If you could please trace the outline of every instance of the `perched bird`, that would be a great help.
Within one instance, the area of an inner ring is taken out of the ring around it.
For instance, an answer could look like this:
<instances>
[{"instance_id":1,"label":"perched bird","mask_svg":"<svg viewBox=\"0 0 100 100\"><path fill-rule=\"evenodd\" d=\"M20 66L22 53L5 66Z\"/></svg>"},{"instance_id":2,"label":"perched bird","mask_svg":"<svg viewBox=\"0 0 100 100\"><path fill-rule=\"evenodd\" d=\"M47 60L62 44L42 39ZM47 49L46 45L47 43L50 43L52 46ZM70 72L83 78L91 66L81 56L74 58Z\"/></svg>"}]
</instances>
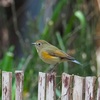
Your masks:
<instances>
[{"instance_id":1,"label":"perched bird","mask_svg":"<svg viewBox=\"0 0 100 100\"><path fill-rule=\"evenodd\" d=\"M65 61L70 61L81 65L81 63L76 60L74 60L76 59L72 57L67 54L61 50L47 42L48 41L42 40L37 40L35 43L31 43L35 45L37 51L39 56L44 62L49 64L52 65L56 66L58 64Z\"/></svg>"}]
</instances>

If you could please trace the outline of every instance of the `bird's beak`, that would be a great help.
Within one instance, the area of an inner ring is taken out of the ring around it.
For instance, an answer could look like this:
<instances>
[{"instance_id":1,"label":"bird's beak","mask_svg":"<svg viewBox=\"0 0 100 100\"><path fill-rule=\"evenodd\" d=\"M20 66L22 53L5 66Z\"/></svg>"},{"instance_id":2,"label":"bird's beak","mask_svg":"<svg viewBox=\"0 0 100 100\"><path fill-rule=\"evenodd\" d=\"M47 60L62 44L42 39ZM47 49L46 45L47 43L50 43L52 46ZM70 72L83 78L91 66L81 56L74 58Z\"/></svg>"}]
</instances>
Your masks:
<instances>
[{"instance_id":1,"label":"bird's beak","mask_svg":"<svg viewBox=\"0 0 100 100\"><path fill-rule=\"evenodd\" d=\"M36 43L32 43L32 45L36 45Z\"/></svg>"}]
</instances>

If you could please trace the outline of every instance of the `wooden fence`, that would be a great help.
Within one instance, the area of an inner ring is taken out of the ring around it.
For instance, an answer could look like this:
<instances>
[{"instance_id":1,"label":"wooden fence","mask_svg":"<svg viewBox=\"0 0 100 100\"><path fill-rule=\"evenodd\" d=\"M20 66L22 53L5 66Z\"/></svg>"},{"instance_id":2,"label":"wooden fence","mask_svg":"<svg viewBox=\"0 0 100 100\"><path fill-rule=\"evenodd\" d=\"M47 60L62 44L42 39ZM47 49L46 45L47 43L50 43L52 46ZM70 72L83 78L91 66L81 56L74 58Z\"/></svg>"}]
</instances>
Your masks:
<instances>
[{"instance_id":1,"label":"wooden fence","mask_svg":"<svg viewBox=\"0 0 100 100\"><path fill-rule=\"evenodd\" d=\"M10 72L2 71L2 100L12 100L12 72ZM15 100L22 100L22 96L23 86L24 72L22 71L15 71L15 78L16 82L15 80L16 87L15 96Z\"/></svg>"},{"instance_id":2,"label":"wooden fence","mask_svg":"<svg viewBox=\"0 0 100 100\"><path fill-rule=\"evenodd\" d=\"M61 92L61 94L57 99L55 94L56 92L56 90L58 83L56 85L56 77L57 79L56 73L50 73L52 74L48 73L47 74L45 73L39 72L38 90L38 100L100 100L100 77L96 78L95 76L91 76L83 77L75 75L71 75L64 73L62 74L61 79L62 86L61 89L62 87Z\"/></svg>"},{"instance_id":3,"label":"wooden fence","mask_svg":"<svg viewBox=\"0 0 100 100\"><path fill-rule=\"evenodd\" d=\"M45 73L39 72L38 87L38 100L100 100L100 77L96 77L92 76L83 77L75 75L71 75L64 73L62 73L61 79L60 83L62 83L61 88L61 95L58 97L56 97L56 90L59 83L56 83L56 78L59 77L55 74L57 73ZM2 100L11 100L12 94L12 72L7 72L3 71L2 74ZM23 83L24 75L23 71L15 71L15 76L16 82L15 80L16 85L15 98L15 100L22 100Z\"/></svg>"}]
</instances>

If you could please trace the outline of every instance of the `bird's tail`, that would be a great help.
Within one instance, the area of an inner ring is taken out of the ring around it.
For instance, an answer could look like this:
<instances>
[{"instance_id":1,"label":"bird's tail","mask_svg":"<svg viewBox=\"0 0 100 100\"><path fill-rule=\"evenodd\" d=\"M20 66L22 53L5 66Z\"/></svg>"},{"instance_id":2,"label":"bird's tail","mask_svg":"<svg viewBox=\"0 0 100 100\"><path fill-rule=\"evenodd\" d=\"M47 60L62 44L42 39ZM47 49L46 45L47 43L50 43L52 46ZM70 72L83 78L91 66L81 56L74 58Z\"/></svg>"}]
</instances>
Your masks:
<instances>
[{"instance_id":1,"label":"bird's tail","mask_svg":"<svg viewBox=\"0 0 100 100\"><path fill-rule=\"evenodd\" d=\"M71 61L82 66L82 64L78 61L74 59L74 60Z\"/></svg>"}]
</instances>

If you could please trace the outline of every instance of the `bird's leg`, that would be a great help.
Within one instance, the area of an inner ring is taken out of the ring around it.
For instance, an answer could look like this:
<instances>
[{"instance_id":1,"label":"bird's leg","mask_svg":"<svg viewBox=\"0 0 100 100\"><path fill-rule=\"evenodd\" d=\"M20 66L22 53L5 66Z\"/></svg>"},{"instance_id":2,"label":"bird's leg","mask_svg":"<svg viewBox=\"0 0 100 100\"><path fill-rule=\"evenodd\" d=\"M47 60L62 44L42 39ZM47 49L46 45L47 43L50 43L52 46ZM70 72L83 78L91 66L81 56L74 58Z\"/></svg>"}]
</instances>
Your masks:
<instances>
[{"instance_id":1,"label":"bird's leg","mask_svg":"<svg viewBox=\"0 0 100 100\"><path fill-rule=\"evenodd\" d=\"M56 71L56 68L58 64L57 62L55 65L50 65L49 73L50 72L51 73Z\"/></svg>"}]
</instances>

